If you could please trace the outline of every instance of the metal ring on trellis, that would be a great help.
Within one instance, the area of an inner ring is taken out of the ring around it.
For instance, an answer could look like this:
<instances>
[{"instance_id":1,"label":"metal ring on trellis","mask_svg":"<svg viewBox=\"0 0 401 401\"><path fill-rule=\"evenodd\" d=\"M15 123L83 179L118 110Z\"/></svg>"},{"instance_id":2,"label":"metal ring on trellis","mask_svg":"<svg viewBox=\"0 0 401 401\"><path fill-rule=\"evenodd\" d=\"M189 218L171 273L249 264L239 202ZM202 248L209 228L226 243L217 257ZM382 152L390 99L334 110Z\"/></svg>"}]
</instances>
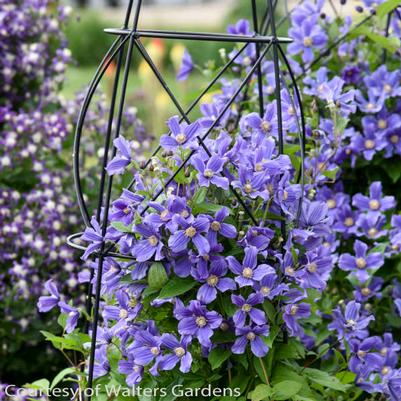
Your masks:
<instances>
[{"instance_id":1,"label":"metal ring on trellis","mask_svg":"<svg viewBox=\"0 0 401 401\"><path fill-rule=\"evenodd\" d=\"M118 36L103 59L90 84L79 115L74 142L73 161L75 186L78 202L86 227L91 227L90 214L82 189L80 170L80 147L86 115L97 88L111 63L117 59L106 135L104 139L104 150L95 218L101 227L103 241L96 255L98 268L94 294L92 335L88 375L88 387L92 388L99 310L101 282L104 259L108 257L135 260L133 256L120 254L114 244L105 241L113 180L113 176L107 177L106 169L109 159L115 157L116 149L111 147L112 141L120 135L121 126L133 50L136 49L150 68L181 116L181 121L190 122L189 115L213 86L232 65L248 46L256 46L256 57L237 89L221 110L213 123L199 139L199 145L211 156L204 142L255 75L257 80L259 104L259 115L264 116L264 101L262 63L271 51L275 75L275 95L277 106L279 154L284 154L284 134L281 104L281 90L284 79L280 69L285 68L289 74L294 95L293 104L298 122L301 153L301 167L300 174L303 186L303 173L305 138L305 125L300 94L293 72L281 46L291 42L291 39L277 36L277 29L285 20L284 18L276 25L274 13L279 0L259 0L266 8L261 22L257 12L257 0L251 0L253 26L254 34L249 36L218 33L147 30L137 29L143 0L137 0L131 29L129 25L135 0L130 0L128 5L123 27L119 29L105 29L106 33ZM154 38L188 40L204 42L209 41L243 44L186 110L180 104L145 48L141 42L141 38ZM192 151L172 175L167 179L162 188L153 195L152 200L156 200L176 177L195 153ZM232 186L231 191L254 225L260 224L247 207L246 203ZM78 243L83 233L77 233L68 237L68 244L78 250L85 251L86 247ZM89 312L92 308L92 283L94 275L92 270L88 293L87 306ZM281 222L281 237L286 238L286 229L285 222ZM131 188L136 183L133 179L127 188ZM142 216L150 205L146 205L141 212ZM302 206L302 197L299 204L298 217ZM152 155L159 153L159 146ZM266 35L270 28L272 35ZM144 168L150 164L150 157ZM122 82L120 83L122 69ZM125 64L123 68L125 54Z\"/></svg>"}]
</instances>

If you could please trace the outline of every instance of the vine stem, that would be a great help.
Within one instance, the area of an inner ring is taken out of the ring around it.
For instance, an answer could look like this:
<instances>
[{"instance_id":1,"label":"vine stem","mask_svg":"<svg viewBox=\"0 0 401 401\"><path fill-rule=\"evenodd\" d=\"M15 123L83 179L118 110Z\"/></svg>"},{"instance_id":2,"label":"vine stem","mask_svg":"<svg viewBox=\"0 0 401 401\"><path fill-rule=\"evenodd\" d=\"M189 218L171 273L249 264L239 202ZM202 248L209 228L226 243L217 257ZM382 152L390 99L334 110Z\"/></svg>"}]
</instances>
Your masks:
<instances>
[{"instance_id":1,"label":"vine stem","mask_svg":"<svg viewBox=\"0 0 401 401\"><path fill-rule=\"evenodd\" d=\"M265 379L267 384L270 385L270 382L268 376L267 371L262 358L260 356L259 359L262 369L264 376Z\"/></svg>"},{"instance_id":2,"label":"vine stem","mask_svg":"<svg viewBox=\"0 0 401 401\"><path fill-rule=\"evenodd\" d=\"M329 348L320 352L315 358L310 361L306 362L301 370L301 373L303 373L306 368L307 368L324 356L327 351L332 350L338 346L341 342L342 338L341 339L337 339L333 344L331 344Z\"/></svg>"}]
</instances>

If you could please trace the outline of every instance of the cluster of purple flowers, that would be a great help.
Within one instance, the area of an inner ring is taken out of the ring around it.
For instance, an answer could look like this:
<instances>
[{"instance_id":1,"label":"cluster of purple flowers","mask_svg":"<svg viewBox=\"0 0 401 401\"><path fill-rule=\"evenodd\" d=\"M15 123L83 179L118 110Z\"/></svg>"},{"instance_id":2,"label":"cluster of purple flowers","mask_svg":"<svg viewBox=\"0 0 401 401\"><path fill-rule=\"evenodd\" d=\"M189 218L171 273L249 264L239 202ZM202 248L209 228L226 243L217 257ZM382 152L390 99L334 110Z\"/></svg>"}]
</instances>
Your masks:
<instances>
[{"instance_id":1,"label":"cluster of purple flowers","mask_svg":"<svg viewBox=\"0 0 401 401\"><path fill-rule=\"evenodd\" d=\"M316 51L324 49L328 41L328 37L325 31L318 22L320 18L322 10L324 4L324 0L320 0L315 4L311 1L306 1L292 13L291 18L292 25L288 32L293 41L288 47L288 52L292 55L301 54L302 60L305 64L309 64L314 60Z\"/></svg>"},{"instance_id":2,"label":"cluster of purple flowers","mask_svg":"<svg viewBox=\"0 0 401 401\"><path fill-rule=\"evenodd\" d=\"M71 181L63 168L59 168L60 162L53 157L55 153L60 154L65 141L72 128L66 114L60 107L58 89L63 79L66 66L71 57L61 29L69 14L69 8L57 7L52 15L46 11L57 3L46 1L1 1L2 14L1 18L0 73L1 90L0 125L1 134L0 145L0 180L2 188L0 192L0 257L2 281L0 296L6 306L2 311L2 316L12 321L23 330L27 329L32 312L21 316L14 312L14 302L32 300L43 293L42 283L49 271L46 267L63 266L53 277L62 277L65 289L74 292L78 285L76 258L65 243L67 232L78 223L78 218L72 207L73 199L65 193L65 183Z\"/></svg>"},{"instance_id":3,"label":"cluster of purple flowers","mask_svg":"<svg viewBox=\"0 0 401 401\"><path fill-rule=\"evenodd\" d=\"M107 166L108 175L134 175L135 186L124 189L110 207L108 227L104 239L98 222L94 218L82 237L88 244L83 258L94 272L93 283L97 281L97 254L104 240L113 243L115 250L135 260L105 257L101 282L101 322L98 328L95 371L97 379L113 371L109 355L118 355L118 371L125 375L128 386L136 384L149 374L156 378L177 367L183 374L193 371L215 352L228 351L231 357L250 355L263 359L276 344L276 337L285 342L288 335L310 351L334 340L339 352L348 357L348 368L356 377L355 384L369 393L380 393L392 401L400 401L401 373L399 366L399 345L391 332L391 325L379 326L382 321L380 301L386 296L389 302L383 309L390 320L401 316L401 286L398 272L384 273L390 259L399 259L401 243L401 217L395 213L396 197L388 195L386 183L375 180L365 183L352 176L354 167L364 167L375 158L398 157L400 71L368 63L363 38L351 38L327 56L336 67L331 70L319 64L309 72L318 51L322 52L332 39L329 27L335 21L341 33L349 32L353 19L332 19L323 12L324 0L314 2L307 0L292 12L290 34L294 41L288 48L294 73L303 79L302 90L308 117L304 188L300 183L294 160L301 154L283 155L278 152L278 124L273 63L265 61L262 66L265 108L261 114L253 112L254 98L241 97L220 117L221 111L238 87L238 77L222 80L220 90L209 103L200 105L202 117L191 123L182 123L177 116L167 120L168 132L160 138L162 152L152 159L148 169L142 169L134 153L136 146L125 131L114 143L117 153ZM75 330L80 310L63 301L51 282L46 284L49 295L40 297L39 306L44 311L58 306L67 317L67 332ZM296 148L299 112L287 89L282 89L283 137ZM234 74L248 72L256 56L255 46L249 46L235 62ZM252 34L249 22L242 20L228 30L235 34ZM186 53L180 77L185 77L192 68L192 59ZM91 274L86 270L78 275L81 282L89 282ZM258 91L254 80L249 90L250 97ZM241 197L242 203L234 199L232 191Z\"/></svg>"},{"instance_id":4,"label":"cluster of purple flowers","mask_svg":"<svg viewBox=\"0 0 401 401\"><path fill-rule=\"evenodd\" d=\"M354 188L360 188L360 192L350 189L347 181L342 182L342 175L347 173L349 160L351 168L348 173L355 174L352 169L379 160L399 157L399 144L400 70L383 65L366 62L365 37L357 37L345 41L327 57L341 61L336 69L330 69L318 63L316 70L311 70L303 80L304 86L303 93L312 98L320 115L315 121L315 126L308 128L312 146L305 163L311 186L307 196L325 202L332 222L332 235L328 237L327 245L340 270L347 272L347 278L352 287L352 296L344 291L339 291L347 299L332 311L332 322L328 327L335 332L343 345L347 344L351 351L349 369L356 374L356 384L369 393L381 393L392 400L399 400L400 389L399 346L393 339L391 333L383 333L383 327L374 327L375 311L383 297L388 295L391 305L389 314L398 317L398 279L393 280L394 291L386 290L392 283L382 272L388 259L395 258L400 254L399 233L399 216L395 214L396 202L395 197L383 195L383 182L371 180L367 196L364 187L360 182ZM296 10L292 19L293 28L299 33L299 19L313 17L328 34L326 25L327 17L322 18L322 1L314 5L308 1ZM391 27L399 25L400 17L396 11L390 19L390 35L398 31ZM346 34L352 27L352 17L347 17L340 28L341 34ZM380 2L363 1L368 9L376 7ZM337 288L334 280L332 288Z\"/></svg>"},{"instance_id":5,"label":"cluster of purple flowers","mask_svg":"<svg viewBox=\"0 0 401 401\"><path fill-rule=\"evenodd\" d=\"M203 140L211 156L200 146L197 139L205 133L211 121L207 114L192 124L180 124L176 116L167 121L171 134L162 136L160 142L166 150L161 159L153 161L152 169L145 173L137 169L135 189L123 191L121 197L113 202L110 212L110 222L105 239L115 242L120 252L135 256L135 262L123 262L107 257L105 263L101 289L104 295L116 294L115 302L106 302L102 307L103 325L98 328L119 341L122 358L119 370L127 375L127 384L137 383L145 372L155 375L180 363L180 370L187 372L190 368L193 353L207 355L219 345L212 340L217 333L233 337L230 348L233 354L244 354L248 346L256 357L264 357L269 349L265 342L271 323L261 305L268 300L281 308L279 318L293 337L307 338L300 322L311 315L310 305L304 302L310 289L321 291L325 288L333 266L330 248L324 245L331 221L326 204L321 201L304 201L298 225L294 223L300 206L301 186L294 182L295 170L288 156L277 154L276 104L271 102L263 119L254 113L243 115L239 124L240 130L232 137L222 126L214 137ZM174 296L167 299L151 296L151 311L147 306L155 262L161 262L162 275L171 279L190 277L194 284L194 298ZM107 167L108 174L119 174L134 167L131 142L121 136L115 143L117 154ZM187 151L195 152L186 170L187 182L172 182L164 198L151 201L147 199L162 186L163 179L174 172ZM230 188L238 189L251 209L279 219L266 218L265 225L253 226L239 204L232 204L227 192ZM174 332L159 333L164 322L145 319L167 304L172 304L172 310L167 314L179 321ZM86 229L83 239L90 242L83 258L88 258L100 248L103 239L98 223L92 219L92 228ZM220 190L224 200L214 213L196 212L198 204L192 200L205 189L204 204L216 206L216 197ZM96 370L98 377L108 373L107 350L110 344L99 339L96 362L104 368ZM295 224L290 227L284 244L279 223L280 214ZM236 309L230 312L222 310L218 303L224 297ZM237 249L234 256L227 254L227 249ZM96 275L97 263L90 264ZM48 300L42 296L40 306ZM134 281L126 281L127 273ZM291 126L285 126L286 131L291 132Z\"/></svg>"}]
</instances>

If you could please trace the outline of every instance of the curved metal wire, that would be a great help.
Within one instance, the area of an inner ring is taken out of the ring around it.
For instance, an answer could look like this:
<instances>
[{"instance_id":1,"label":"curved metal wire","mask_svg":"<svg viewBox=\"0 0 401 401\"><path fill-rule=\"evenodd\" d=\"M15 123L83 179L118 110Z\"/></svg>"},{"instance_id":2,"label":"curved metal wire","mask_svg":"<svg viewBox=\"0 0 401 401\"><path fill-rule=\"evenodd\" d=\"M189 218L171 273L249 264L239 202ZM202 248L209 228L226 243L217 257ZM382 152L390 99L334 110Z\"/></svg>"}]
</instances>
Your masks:
<instances>
[{"instance_id":1,"label":"curved metal wire","mask_svg":"<svg viewBox=\"0 0 401 401\"><path fill-rule=\"evenodd\" d=\"M127 41L128 37L122 40L119 38L113 43L96 72L90 84L83 102L77 122L76 131L74 139L72 159L73 157L73 171L76 195L77 195L77 200L84 222L87 227L91 226L88 208L84 199L80 174L80 148L83 128L87 112L93 97L100 82L104 75L116 56Z\"/></svg>"},{"instance_id":2,"label":"curved metal wire","mask_svg":"<svg viewBox=\"0 0 401 401\"><path fill-rule=\"evenodd\" d=\"M301 194L298 207L296 219L296 223L298 224L302 211L302 206L304 198L305 180L305 176L304 172L305 166L305 158L306 136L306 124L304 112L299 87L297 84L296 79L289 62L281 46L278 44L278 49L285 64L289 73L295 95L298 104L298 108L293 104L294 109L296 114L298 109L299 111L301 123L299 128L299 120L297 115L297 121L298 127L300 134L300 149L301 159L300 170L298 178L301 182ZM291 102L293 102L293 98L290 96Z\"/></svg>"}]
</instances>

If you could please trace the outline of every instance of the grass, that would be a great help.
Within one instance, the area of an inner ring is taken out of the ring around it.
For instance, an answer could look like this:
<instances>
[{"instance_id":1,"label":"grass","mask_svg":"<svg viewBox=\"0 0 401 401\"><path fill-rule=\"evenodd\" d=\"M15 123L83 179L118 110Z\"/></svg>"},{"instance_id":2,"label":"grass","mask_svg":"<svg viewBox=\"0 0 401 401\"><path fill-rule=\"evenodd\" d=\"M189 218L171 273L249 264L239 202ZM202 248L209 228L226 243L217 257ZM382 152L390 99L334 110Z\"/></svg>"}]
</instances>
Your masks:
<instances>
[{"instance_id":1,"label":"grass","mask_svg":"<svg viewBox=\"0 0 401 401\"><path fill-rule=\"evenodd\" d=\"M138 114L143 121L148 130L158 136L166 130L165 122L169 117L180 114L157 80L149 70L138 70L131 70L130 75L126 99L126 107L133 106L138 109ZM175 78L175 73L170 68L162 72L164 78L182 106L184 110L186 109L202 90L206 85L209 79L198 72L194 72L188 81L184 82L177 82ZM62 94L66 99L73 99L76 93L85 89L89 84L96 70L95 66L91 67L70 67L67 72ZM101 90L111 97L113 83L113 79L106 74L103 78L100 84ZM199 116L199 111L196 109L191 113L190 118L194 119ZM202 102L208 102L208 96L205 96Z\"/></svg>"},{"instance_id":2,"label":"grass","mask_svg":"<svg viewBox=\"0 0 401 401\"><path fill-rule=\"evenodd\" d=\"M76 93L82 90L89 84L96 70L96 66L91 67L80 67L82 68L74 67L69 67L67 71L66 78L63 87L62 94L65 98L69 99L73 99Z\"/></svg>"}]
</instances>

